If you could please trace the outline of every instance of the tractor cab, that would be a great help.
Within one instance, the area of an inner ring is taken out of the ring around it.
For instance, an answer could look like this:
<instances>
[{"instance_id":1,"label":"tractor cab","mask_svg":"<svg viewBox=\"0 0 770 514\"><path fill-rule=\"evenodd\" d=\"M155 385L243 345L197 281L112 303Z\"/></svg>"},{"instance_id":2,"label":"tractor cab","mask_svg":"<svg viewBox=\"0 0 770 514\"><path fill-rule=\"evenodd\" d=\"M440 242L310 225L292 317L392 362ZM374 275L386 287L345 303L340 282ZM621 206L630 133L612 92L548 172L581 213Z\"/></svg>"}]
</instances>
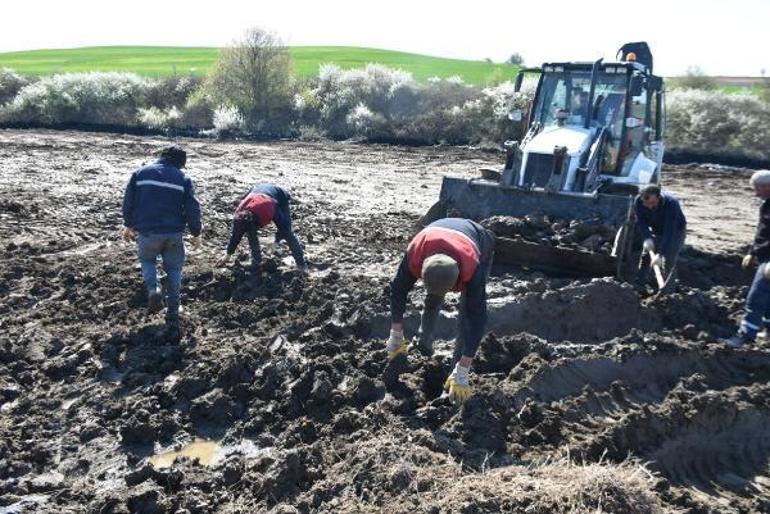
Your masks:
<instances>
[{"instance_id":1,"label":"tractor cab","mask_svg":"<svg viewBox=\"0 0 770 514\"><path fill-rule=\"evenodd\" d=\"M537 73L540 77L526 122L525 137L517 149L521 151L520 168L510 170L511 185L530 188L540 187L558 191L592 193L598 190L628 190L659 180L659 170L663 153L663 82L652 74L652 58L646 43L629 43L620 49L617 62L577 62L545 63L539 68L521 70L515 85L518 92L525 73ZM519 165L519 159L512 159L510 165ZM554 181L554 172L560 177Z\"/></svg>"},{"instance_id":2,"label":"tractor cab","mask_svg":"<svg viewBox=\"0 0 770 514\"><path fill-rule=\"evenodd\" d=\"M525 74L537 74L538 80L534 96L526 113L517 110L510 113L510 120L523 124L522 141L505 141L506 159L502 171L484 169L480 178L444 177L439 199L420 220L423 225L450 215L482 220L495 216L521 217L536 214L563 220L597 220L616 229L611 255L556 247L498 236L495 260L535 268L601 276L612 275L622 277L635 260L631 257L634 238L633 203L640 186L659 182L664 149L664 103L662 78L653 75L652 56L646 43L629 43L620 48L615 62L555 62L520 71L514 89L520 91Z\"/></svg>"}]
</instances>

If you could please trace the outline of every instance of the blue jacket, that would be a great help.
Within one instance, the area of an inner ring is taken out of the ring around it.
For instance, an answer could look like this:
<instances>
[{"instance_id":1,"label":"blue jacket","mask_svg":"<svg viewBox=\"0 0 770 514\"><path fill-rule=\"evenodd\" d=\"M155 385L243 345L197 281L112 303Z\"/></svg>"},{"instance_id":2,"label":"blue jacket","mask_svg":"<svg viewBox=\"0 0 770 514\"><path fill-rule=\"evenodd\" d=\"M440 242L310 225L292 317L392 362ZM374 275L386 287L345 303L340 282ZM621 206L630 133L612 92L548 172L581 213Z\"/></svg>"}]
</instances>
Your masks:
<instances>
[{"instance_id":1,"label":"blue jacket","mask_svg":"<svg viewBox=\"0 0 770 514\"><path fill-rule=\"evenodd\" d=\"M142 234L160 234L183 233L186 225L193 236L198 236L201 231L200 208L191 180L180 170L163 159L141 168L133 173L126 188L123 204L123 217L125 226L133 228Z\"/></svg>"},{"instance_id":2,"label":"blue jacket","mask_svg":"<svg viewBox=\"0 0 770 514\"><path fill-rule=\"evenodd\" d=\"M666 193L661 193L660 202L656 210L650 210L643 205L641 198L636 198L635 207L637 222L637 229L644 239L650 238L654 235L657 240L656 245L660 253L666 254L675 240L675 236L686 230L686 219L678 201L673 195Z\"/></svg>"}]
</instances>

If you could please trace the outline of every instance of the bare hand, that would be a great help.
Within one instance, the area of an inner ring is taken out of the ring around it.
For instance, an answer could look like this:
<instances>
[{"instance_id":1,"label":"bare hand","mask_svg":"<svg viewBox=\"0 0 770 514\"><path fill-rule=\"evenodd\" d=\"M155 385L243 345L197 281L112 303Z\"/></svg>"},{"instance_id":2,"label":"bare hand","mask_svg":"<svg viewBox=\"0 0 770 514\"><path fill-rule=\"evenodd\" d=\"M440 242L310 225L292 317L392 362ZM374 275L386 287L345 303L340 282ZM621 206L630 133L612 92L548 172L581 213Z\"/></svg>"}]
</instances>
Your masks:
<instances>
[{"instance_id":1,"label":"bare hand","mask_svg":"<svg viewBox=\"0 0 770 514\"><path fill-rule=\"evenodd\" d=\"M742 268L747 269L751 267L756 264L756 258L751 254L746 254L742 260Z\"/></svg>"},{"instance_id":2,"label":"bare hand","mask_svg":"<svg viewBox=\"0 0 770 514\"><path fill-rule=\"evenodd\" d=\"M128 242L132 242L136 240L137 233L133 228L129 227L124 227L123 231L122 232L122 237L124 241Z\"/></svg>"}]
</instances>

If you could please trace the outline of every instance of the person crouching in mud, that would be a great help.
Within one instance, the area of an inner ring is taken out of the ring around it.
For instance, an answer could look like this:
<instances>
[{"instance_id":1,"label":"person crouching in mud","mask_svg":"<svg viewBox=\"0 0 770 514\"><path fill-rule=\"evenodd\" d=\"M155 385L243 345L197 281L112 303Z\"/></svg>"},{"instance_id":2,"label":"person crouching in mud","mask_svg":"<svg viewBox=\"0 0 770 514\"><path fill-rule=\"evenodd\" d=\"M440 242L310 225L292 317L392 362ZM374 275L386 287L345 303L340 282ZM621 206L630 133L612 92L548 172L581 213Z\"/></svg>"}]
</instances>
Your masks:
<instances>
[{"instance_id":1,"label":"person crouching in mud","mask_svg":"<svg viewBox=\"0 0 770 514\"><path fill-rule=\"evenodd\" d=\"M307 267L302 246L293 232L289 204L291 198L288 192L277 186L270 184L256 184L248 194L244 197L235 210L230 240L225 253L217 262L217 266L222 266L228 263L245 233L247 237L251 252L251 268L259 276L261 264L261 251L258 236L258 229L274 222L277 229L273 246L274 251L280 250L280 241L285 240L288 244L299 271L307 272Z\"/></svg>"},{"instance_id":2,"label":"person crouching in mud","mask_svg":"<svg viewBox=\"0 0 770 514\"><path fill-rule=\"evenodd\" d=\"M686 233L686 219L678 200L671 194L662 192L658 185L649 185L642 188L635 202L635 210L637 221L637 230L644 238L642 254L640 260L636 286L645 287L650 280L652 273L652 267L657 265L662 267L665 282L659 291L664 294L673 292L676 282L676 267L679 255L684 245Z\"/></svg>"},{"instance_id":3,"label":"person crouching in mud","mask_svg":"<svg viewBox=\"0 0 770 514\"><path fill-rule=\"evenodd\" d=\"M433 354L433 334L445 294L451 290L461 293L459 308L459 322L453 357L455 367L445 383L450 398L457 403L463 402L473 393L469 381L469 371L485 329L487 320L486 286L493 258L494 237L480 225L470 220L458 218L445 218L432 223L417 234L410 243L391 284L391 314L392 322L390 336L386 344L389 363L407 352L407 343L404 337L403 317L406 309L407 295L421 277L427 293L417 340L417 347L420 352L429 356Z\"/></svg>"}]
</instances>

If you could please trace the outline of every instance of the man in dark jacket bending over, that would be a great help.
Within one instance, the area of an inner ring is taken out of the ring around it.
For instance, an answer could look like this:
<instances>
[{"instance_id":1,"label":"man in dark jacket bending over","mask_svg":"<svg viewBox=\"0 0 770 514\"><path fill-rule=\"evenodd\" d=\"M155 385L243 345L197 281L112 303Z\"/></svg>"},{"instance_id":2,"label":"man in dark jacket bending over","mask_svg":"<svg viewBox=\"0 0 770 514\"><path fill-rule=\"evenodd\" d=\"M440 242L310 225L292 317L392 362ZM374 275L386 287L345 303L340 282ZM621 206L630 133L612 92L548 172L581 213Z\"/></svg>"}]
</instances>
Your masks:
<instances>
[{"instance_id":1,"label":"man in dark jacket bending over","mask_svg":"<svg viewBox=\"0 0 770 514\"><path fill-rule=\"evenodd\" d=\"M754 240L749 252L743 259L742 265L745 270L757 265L756 272L746 300L745 314L738 331L735 336L721 342L737 347L753 343L762 325L766 330L770 329L770 170L761 170L752 175L750 182L756 196L762 200L759 213L759 219Z\"/></svg>"},{"instance_id":2,"label":"man in dark jacket bending over","mask_svg":"<svg viewBox=\"0 0 770 514\"><path fill-rule=\"evenodd\" d=\"M672 291L676 280L676 265L679 254L684 244L686 232L686 219L678 201L672 194L662 193L660 187L656 185L648 185L641 190L635 202L635 207L637 222L637 230L645 240L643 244L644 250L640 263L638 282L640 286L645 286L650 279L652 266L660 265L664 271L665 283L660 292L666 293ZM650 253L656 255L651 258Z\"/></svg>"},{"instance_id":3,"label":"man in dark jacket bending over","mask_svg":"<svg viewBox=\"0 0 770 514\"><path fill-rule=\"evenodd\" d=\"M444 385L453 401L462 402L470 396L469 370L485 329L487 320L486 285L493 258L494 237L480 225L472 221L459 218L445 218L430 224L412 239L391 284L391 309L392 325L387 347L389 361L406 352L407 346L403 331L403 320L408 294L418 279L422 278L427 293L418 338L418 350L425 354L432 354L433 333L445 294L450 291L461 292L458 332L454 350L455 368Z\"/></svg>"},{"instance_id":4,"label":"man in dark jacket bending over","mask_svg":"<svg viewBox=\"0 0 770 514\"><path fill-rule=\"evenodd\" d=\"M125 192L123 204L124 231L123 236L127 242L136 239L144 282L149 292L149 307L151 312L158 312L162 307L162 299L157 277L157 259L160 255L168 278L166 322L173 329L178 329L182 269L185 257L183 235L186 225L193 236L192 245L196 250L200 243L201 224L199 203L195 196L192 182L181 170L186 165L186 153L181 147L174 145L163 149L157 162L138 169L132 175Z\"/></svg>"},{"instance_id":5,"label":"man in dark jacket bending over","mask_svg":"<svg viewBox=\"0 0 770 514\"><path fill-rule=\"evenodd\" d=\"M280 187L270 184L257 184L252 189L238 205L234 215L231 237L224 256L216 263L220 266L226 264L234 253L244 234L247 236L251 252L251 265L255 271L259 271L261 260L261 251L258 236L258 229L274 222L277 229L273 246L274 250L278 251L280 242L284 240L288 243L297 267L303 271L307 270L302 247L292 230L292 226L289 205L290 195Z\"/></svg>"}]
</instances>

